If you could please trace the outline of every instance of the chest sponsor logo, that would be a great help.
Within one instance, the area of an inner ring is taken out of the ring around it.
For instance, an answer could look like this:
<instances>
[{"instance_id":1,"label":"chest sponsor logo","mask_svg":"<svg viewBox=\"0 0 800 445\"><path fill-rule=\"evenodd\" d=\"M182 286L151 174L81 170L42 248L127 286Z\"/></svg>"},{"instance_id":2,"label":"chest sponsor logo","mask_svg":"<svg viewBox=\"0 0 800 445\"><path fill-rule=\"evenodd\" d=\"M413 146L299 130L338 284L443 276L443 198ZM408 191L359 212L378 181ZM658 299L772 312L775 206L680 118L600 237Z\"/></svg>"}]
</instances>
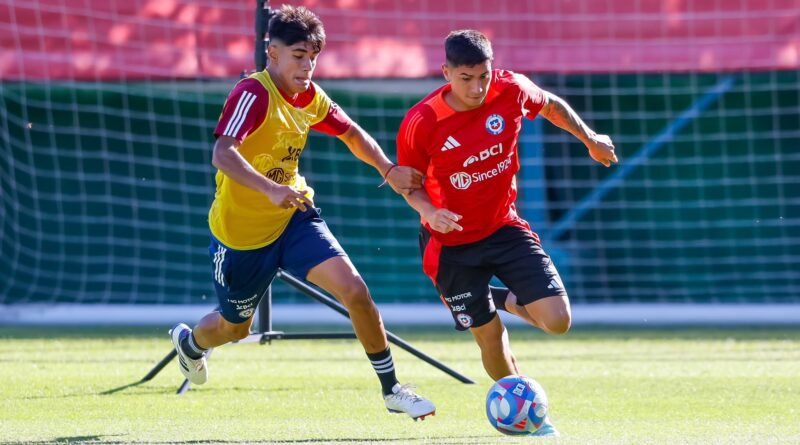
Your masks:
<instances>
[{"instance_id":1,"label":"chest sponsor logo","mask_svg":"<svg viewBox=\"0 0 800 445\"><path fill-rule=\"evenodd\" d=\"M297 161L299 158L303 150L302 146L301 148L288 147L288 154L281 159L282 163L284 161Z\"/></svg>"},{"instance_id":2,"label":"chest sponsor logo","mask_svg":"<svg viewBox=\"0 0 800 445\"><path fill-rule=\"evenodd\" d=\"M289 184L294 181L296 174L296 164L285 160L279 161L270 154L263 153L256 156L251 163L252 166L271 180L281 184ZM298 157L302 151L302 148L297 149L289 148L289 154L283 159L287 159L294 156Z\"/></svg>"},{"instance_id":3,"label":"chest sponsor logo","mask_svg":"<svg viewBox=\"0 0 800 445\"><path fill-rule=\"evenodd\" d=\"M501 115L497 114L491 114L487 119L485 123L486 130L493 135L498 135L503 132L505 125L504 120Z\"/></svg>"},{"instance_id":4,"label":"chest sponsor logo","mask_svg":"<svg viewBox=\"0 0 800 445\"><path fill-rule=\"evenodd\" d=\"M451 175L450 178L451 185L458 190L464 190L468 188L473 184L495 178L502 173L508 170L511 166L511 158L506 158L498 163L495 167L487 171L472 173L471 175L464 172L458 172Z\"/></svg>"},{"instance_id":5,"label":"chest sponsor logo","mask_svg":"<svg viewBox=\"0 0 800 445\"><path fill-rule=\"evenodd\" d=\"M473 155L469 157L464 161L463 166L465 168L474 163L485 160L489 158L503 153L503 147L501 142L487 149L483 150L477 155Z\"/></svg>"},{"instance_id":6,"label":"chest sponsor logo","mask_svg":"<svg viewBox=\"0 0 800 445\"><path fill-rule=\"evenodd\" d=\"M472 181L470 175L464 172L458 172L450 175L450 180L453 187L460 190L464 190L470 187Z\"/></svg>"},{"instance_id":7,"label":"chest sponsor logo","mask_svg":"<svg viewBox=\"0 0 800 445\"><path fill-rule=\"evenodd\" d=\"M284 184L291 183L294 178L294 174L292 172L288 172L283 169L278 167L279 168L273 168L264 175L269 179L275 182L280 184Z\"/></svg>"}]
</instances>

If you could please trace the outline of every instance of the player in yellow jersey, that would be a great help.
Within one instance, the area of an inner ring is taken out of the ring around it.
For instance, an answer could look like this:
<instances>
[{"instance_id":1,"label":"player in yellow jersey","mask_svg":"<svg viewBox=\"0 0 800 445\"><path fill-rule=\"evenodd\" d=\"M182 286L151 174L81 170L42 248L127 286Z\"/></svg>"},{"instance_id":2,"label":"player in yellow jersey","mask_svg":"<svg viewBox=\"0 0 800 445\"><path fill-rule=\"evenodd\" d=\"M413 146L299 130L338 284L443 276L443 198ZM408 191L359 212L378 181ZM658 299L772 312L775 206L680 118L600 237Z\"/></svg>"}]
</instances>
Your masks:
<instances>
[{"instance_id":1,"label":"player in yellow jersey","mask_svg":"<svg viewBox=\"0 0 800 445\"><path fill-rule=\"evenodd\" d=\"M396 192L408 193L421 187L422 174L413 168L396 166L385 155L375 140L348 117L311 79L319 54L325 45L325 32L320 19L306 8L284 5L271 19L267 69L239 82L228 97L215 132L217 139L213 152L213 165L217 167L215 199L209 212L209 224L212 235L210 250L213 277L220 308L206 315L193 329L182 323L173 327L170 334L177 351L181 370L192 383L201 384L208 380L205 350L247 337L255 309L279 267L328 291L348 308L356 335L363 346L381 383L386 407L391 412L403 412L416 419L434 413L435 405L398 382L381 317L363 280L313 205L313 191L298 172L298 162L311 129L338 136L356 157L374 167Z\"/></svg>"}]
</instances>

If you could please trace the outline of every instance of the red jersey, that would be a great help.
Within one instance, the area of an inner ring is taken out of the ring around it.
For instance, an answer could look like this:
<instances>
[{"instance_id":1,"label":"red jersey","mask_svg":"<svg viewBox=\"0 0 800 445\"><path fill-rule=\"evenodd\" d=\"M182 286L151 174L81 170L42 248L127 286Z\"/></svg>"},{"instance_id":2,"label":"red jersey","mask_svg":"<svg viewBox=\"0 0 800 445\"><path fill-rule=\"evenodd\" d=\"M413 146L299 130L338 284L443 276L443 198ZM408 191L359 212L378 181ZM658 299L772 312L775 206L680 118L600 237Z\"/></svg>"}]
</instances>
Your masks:
<instances>
[{"instance_id":1,"label":"red jersey","mask_svg":"<svg viewBox=\"0 0 800 445\"><path fill-rule=\"evenodd\" d=\"M545 102L544 92L525 76L505 70L493 70L485 103L478 108L461 112L454 111L444 100L444 94L452 90L449 83L433 92L409 110L401 125L397 138L398 164L414 167L426 175L424 186L434 206L452 211L463 216L459 222L464 231L452 231L446 234L431 229L426 221L421 221L442 245L458 245L470 243L486 238L502 226L513 225L530 229L527 223L517 215L514 203L517 195L515 175L519 169L518 140L523 118L535 119Z\"/></svg>"}]
</instances>

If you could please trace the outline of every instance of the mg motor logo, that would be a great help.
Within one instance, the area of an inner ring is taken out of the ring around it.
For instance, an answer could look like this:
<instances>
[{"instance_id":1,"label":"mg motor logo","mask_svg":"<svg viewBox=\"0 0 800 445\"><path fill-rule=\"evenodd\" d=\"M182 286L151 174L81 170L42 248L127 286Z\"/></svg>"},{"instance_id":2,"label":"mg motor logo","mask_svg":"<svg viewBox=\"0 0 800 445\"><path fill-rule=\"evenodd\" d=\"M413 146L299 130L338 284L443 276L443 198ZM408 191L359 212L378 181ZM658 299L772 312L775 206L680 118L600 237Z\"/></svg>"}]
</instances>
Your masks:
<instances>
[{"instance_id":1,"label":"mg motor logo","mask_svg":"<svg viewBox=\"0 0 800 445\"><path fill-rule=\"evenodd\" d=\"M477 155L473 155L469 157L464 161L463 166L465 168L470 165L476 162L485 160L493 156L503 153L503 147L501 142L487 149L483 150Z\"/></svg>"},{"instance_id":2,"label":"mg motor logo","mask_svg":"<svg viewBox=\"0 0 800 445\"><path fill-rule=\"evenodd\" d=\"M451 183L456 189L463 190L467 189L471 185L472 181L471 176L464 172L458 172L451 175L450 178Z\"/></svg>"},{"instance_id":3,"label":"mg motor logo","mask_svg":"<svg viewBox=\"0 0 800 445\"><path fill-rule=\"evenodd\" d=\"M454 188L461 190L464 190L468 188L473 184L479 183L483 181L494 179L511 168L512 158L505 158L497 163L497 165L490 169L485 171L472 173L471 175L464 172L459 172L455 173L450 176L450 181Z\"/></svg>"}]
</instances>

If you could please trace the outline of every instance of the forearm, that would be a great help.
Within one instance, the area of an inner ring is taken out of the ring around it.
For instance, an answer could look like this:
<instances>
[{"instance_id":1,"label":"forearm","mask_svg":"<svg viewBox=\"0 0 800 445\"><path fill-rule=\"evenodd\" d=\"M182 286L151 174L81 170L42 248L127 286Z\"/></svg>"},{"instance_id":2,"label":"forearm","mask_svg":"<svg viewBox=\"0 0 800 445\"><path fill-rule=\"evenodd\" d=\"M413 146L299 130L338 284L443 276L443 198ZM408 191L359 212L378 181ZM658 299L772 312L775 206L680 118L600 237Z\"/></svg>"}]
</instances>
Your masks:
<instances>
[{"instance_id":1,"label":"forearm","mask_svg":"<svg viewBox=\"0 0 800 445\"><path fill-rule=\"evenodd\" d=\"M587 125L569 105L568 103L561 98L551 93L546 93L548 102L540 113L553 124L567 131L586 144L595 136L595 132Z\"/></svg>"},{"instance_id":2,"label":"forearm","mask_svg":"<svg viewBox=\"0 0 800 445\"><path fill-rule=\"evenodd\" d=\"M393 164L384 153L377 141L355 124L340 138L347 145L349 150L360 160L372 166L384 177Z\"/></svg>"},{"instance_id":3,"label":"forearm","mask_svg":"<svg viewBox=\"0 0 800 445\"><path fill-rule=\"evenodd\" d=\"M267 178L256 170L233 148L215 148L212 163L217 168L230 178L238 183L247 187L265 194L278 184Z\"/></svg>"},{"instance_id":4,"label":"forearm","mask_svg":"<svg viewBox=\"0 0 800 445\"><path fill-rule=\"evenodd\" d=\"M418 189L409 194L403 195L404 198L409 205L420 214L423 220L427 220L427 215L431 214L437 210L437 207L431 202L430 198L425 189Z\"/></svg>"}]
</instances>

